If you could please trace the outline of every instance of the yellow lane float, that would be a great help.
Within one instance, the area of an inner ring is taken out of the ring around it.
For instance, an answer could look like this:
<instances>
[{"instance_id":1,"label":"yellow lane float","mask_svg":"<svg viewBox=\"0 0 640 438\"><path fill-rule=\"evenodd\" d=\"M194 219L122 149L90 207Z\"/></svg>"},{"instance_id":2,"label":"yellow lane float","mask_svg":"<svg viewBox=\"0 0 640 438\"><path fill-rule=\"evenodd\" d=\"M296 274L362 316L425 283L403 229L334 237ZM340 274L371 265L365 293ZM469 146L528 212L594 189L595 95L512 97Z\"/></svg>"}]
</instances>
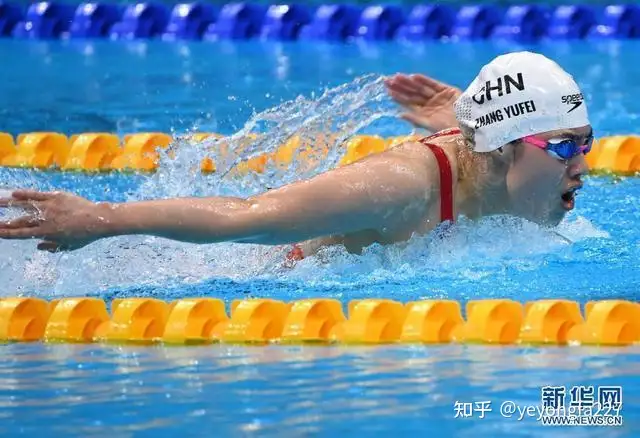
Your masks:
<instances>
[{"instance_id":1,"label":"yellow lane float","mask_svg":"<svg viewBox=\"0 0 640 438\"><path fill-rule=\"evenodd\" d=\"M149 171L155 169L158 164L159 157L158 148L166 148L172 143L172 137L166 134L160 133L143 133L141 134L133 134L125 136L123 150L121 154L114 158L109 168L116 170L138 170Z\"/></svg>"},{"instance_id":2,"label":"yellow lane float","mask_svg":"<svg viewBox=\"0 0 640 438\"><path fill-rule=\"evenodd\" d=\"M46 169L60 169L66 171L136 171L149 172L157 169L160 149L167 149L173 142L173 136L164 133L146 132L125 135L121 138L111 133L82 133L68 137L64 134L52 132L33 132L18 135L15 140L10 134L0 132L0 166ZM268 166L287 167L295 160L299 164L313 166L328 155L331 145L337 141L338 135L318 133L312 137L293 135L273 152L253 156L240 163L234 170L240 173L253 172L263 173ZM640 172L640 136L630 135L621 135L602 138L594 142L592 151L585 157L590 169L596 172L607 172L625 175L632 175ZM400 136L387 138L371 135L357 135L343 141L339 166L347 165L372 154L376 154L409 140L418 139L417 135ZM215 137L221 141L211 142L212 155L225 156L229 150L228 140L218 133L193 133L187 137L187 143L199 143ZM236 153L241 153L260 136L256 134L249 134L236 140ZM205 173L216 172L215 161L205 152L201 162L201 171Z\"/></svg>"},{"instance_id":3,"label":"yellow lane float","mask_svg":"<svg viewBox=\"0 0 640 438\"><path fill-rule=\"evenodd\" d=\"M90 171L97 171L110 168L112 162L114 158L122 154L119 137L113 134L97 133L87 133L76 135L71 137L70 142L70 150L66 163L61 167L65 170Z\"/></svg>"},{"instance_id":4,"label":"yellow lane float","mask_svg":"<svg viewBox=\"0 0 640 438\"><path fill-rule=\"evenodd\" d=\"M50 312L44 334L44 338L50 341L69 342L89 342L94 339L97 329L102 325L109 322L110 319L105 302L96 298L66 298L53 301L50 306Z\"/></svg>"},{"instance_id":5,"label":"yellow lane float","mask_svg":"<svg viewBox=\"0 0 640 438\"><path fill-rule=\"evenodd\" d=\"M129 298L112 300L110 307L99 298L65 298L49 302L39 298L14 297L0 299L0 342L94 342L185 345L215 343L250 344L302 344L315 343L344 345L355 344L433 344L552 345L562 346L585 345L624 346L640 344L640 303L620 300L593 301L586 304L583 313L578 302L559 299L540 300L523 303L506 299L473 300L467 303L465 319L460 303L450 300L422 300L404 304L394 300L376 299L354 300L348 303L346 317L341 302L333 299L305 299L288 302L271 299L247 299L231 302L229 314L222 300L211 298L183 298L170 303L156 298Z\"/></svg>"},{"instance_id":6,"label":"yellow lane float","mask_svg":"<svg viewBox=\"0 0 640 438\"><path fill-rule=\"evenodd\" d=\"M17 151L15 146L13 137L6 133L0 133L0 165L4 166L13 165Z\"/></svg>"},{"instance_id":7,"label":"yellow lane float","mask_svg":"<svg viewBox=\"0 0 640 438\"><path fill-rule=\"evenodd\" d=\"M69 140L65 135L53 132L38 132L36 133L28 133L19 135L17 139L17 150L12 160L12 165L19 167L26 167L44 169L55 167L61 168L66 162L70 148Z\"/></svg>"}]
</instances>

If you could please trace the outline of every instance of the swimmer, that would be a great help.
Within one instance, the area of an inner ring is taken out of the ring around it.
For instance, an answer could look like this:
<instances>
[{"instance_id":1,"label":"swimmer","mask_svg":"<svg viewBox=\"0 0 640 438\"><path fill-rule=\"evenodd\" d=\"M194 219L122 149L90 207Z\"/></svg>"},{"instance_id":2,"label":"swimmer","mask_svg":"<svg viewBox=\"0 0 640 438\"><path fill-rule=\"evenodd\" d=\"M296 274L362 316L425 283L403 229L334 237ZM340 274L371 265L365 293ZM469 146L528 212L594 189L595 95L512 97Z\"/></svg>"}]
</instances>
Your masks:
<instances>
[{"instance_id":1,"label":"swimmer","mask_svg":"<svg viewBox=\"0 0 640 438\"><path fill-rule=\"evenodd\" d=\"M441 223L451 223L460 215L473 219L491 215L512 215L546 226L556 226L574 208L576 191L583 186L581 178L587 171L584 155L590 151L593 135L582 93L572 76L553 61L539 54L528 52L517 52L499 56L486 65L464 92L424 76L395 76L387 80L388 93L408 111L402 117L418 126L439 132L416 141L408 141L381 153L371 155L349 165L245 199L229 197L187 198L120 203L95 202L64 192L49 193L21 190L0 200L0 206L14 205L27 211L24 216L0 223L0 239L39 239L38 249L52 252L76 250L99 239L122 235L151 235L181 241L205 244L227 242L273 245L293 245L288 259L300 259L327 245L342 244L349 252L358 253L374 243L389 244L406 241L416 234L430 233Z\"/></svg>"}]
</instances>

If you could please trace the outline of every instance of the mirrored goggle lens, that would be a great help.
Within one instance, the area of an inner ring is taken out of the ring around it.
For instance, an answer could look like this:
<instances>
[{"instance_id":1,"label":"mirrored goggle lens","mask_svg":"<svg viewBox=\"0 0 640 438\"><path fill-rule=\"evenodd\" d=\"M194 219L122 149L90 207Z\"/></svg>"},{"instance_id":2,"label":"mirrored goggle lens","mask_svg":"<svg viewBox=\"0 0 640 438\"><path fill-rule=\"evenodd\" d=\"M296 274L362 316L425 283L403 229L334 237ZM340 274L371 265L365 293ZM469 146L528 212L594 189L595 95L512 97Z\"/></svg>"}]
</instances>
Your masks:
<instances>
[{"instance_id":1,"label":"mirrored goggle lens","mask_svg":"<svg viewBox=\"0 0 640 438\"><path fill-rule=\"evenodd\" d=\"M564 140L560 142L556 143L549 143L548 148L557 155L564 159L569 159L581 152L585 154L591 150L592 142L592 138L590 138L585 145L579 146L575 141L571 140Z\"/></svg>"}]
</instances>

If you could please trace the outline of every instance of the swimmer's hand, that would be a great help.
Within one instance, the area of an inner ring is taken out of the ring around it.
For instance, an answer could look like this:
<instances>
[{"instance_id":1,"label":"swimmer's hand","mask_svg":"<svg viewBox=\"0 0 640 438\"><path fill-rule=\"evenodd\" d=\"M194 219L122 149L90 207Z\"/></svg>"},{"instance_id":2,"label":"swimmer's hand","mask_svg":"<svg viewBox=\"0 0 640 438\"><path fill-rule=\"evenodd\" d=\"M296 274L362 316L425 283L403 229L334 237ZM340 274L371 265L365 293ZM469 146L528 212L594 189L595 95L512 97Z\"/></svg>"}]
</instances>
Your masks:
<instances>
[{"instance_id":1,"label":"swimmer's hand","mask_svg":"<svg viewBox=\"0 0 640 438\"><path fill-rule=\"evenodd\" d=\"M43 240L38 245L38 249L52 252L73 250L81 248L98 239L105 236L105 219L101 212L105 207L75 195L61 192L42 192L24 190L13 192L10 198L0 199L0 207L17 207L23 209L26 213L21 217L0 223L0 239L30 239L37 238Z\"/></svg>"},{"instance_id":2,"label":"swimmer's hand","mask_svg":"<svg viewBox=\"0 0 640 438\"><path fill-rule=\"evenodd\" d=\"M460 89L438 81L423 75L416 74L412 75L396 74L385 81L389 95L407 111L400 116L415 126L434 132L457 126L453 104L462 92Z\"/></svg>"}]
</instances>

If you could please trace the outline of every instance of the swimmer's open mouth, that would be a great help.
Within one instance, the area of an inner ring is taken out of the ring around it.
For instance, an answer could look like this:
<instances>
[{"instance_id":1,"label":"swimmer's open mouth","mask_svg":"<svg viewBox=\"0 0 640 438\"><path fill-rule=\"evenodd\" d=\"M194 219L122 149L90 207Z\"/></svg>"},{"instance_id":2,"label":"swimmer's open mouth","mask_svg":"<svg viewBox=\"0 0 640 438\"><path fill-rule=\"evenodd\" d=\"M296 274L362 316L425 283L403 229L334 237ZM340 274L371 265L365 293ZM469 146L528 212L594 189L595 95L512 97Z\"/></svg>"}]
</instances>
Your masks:
<instances>
[{"instance_id":1,"label":"swimmer's open mouth","mask_svg":"<svg viewBox=\"0 0 640 438\"><path fill-rule=\"evenodd\" d=\"M573 187L562 194L561 198L563 202L563 207L564 205L565 209L570 210L574 208L575 204L575 198L577 194L577 191L583 186L579 185Z\"/></svg>"}]
</instances>

